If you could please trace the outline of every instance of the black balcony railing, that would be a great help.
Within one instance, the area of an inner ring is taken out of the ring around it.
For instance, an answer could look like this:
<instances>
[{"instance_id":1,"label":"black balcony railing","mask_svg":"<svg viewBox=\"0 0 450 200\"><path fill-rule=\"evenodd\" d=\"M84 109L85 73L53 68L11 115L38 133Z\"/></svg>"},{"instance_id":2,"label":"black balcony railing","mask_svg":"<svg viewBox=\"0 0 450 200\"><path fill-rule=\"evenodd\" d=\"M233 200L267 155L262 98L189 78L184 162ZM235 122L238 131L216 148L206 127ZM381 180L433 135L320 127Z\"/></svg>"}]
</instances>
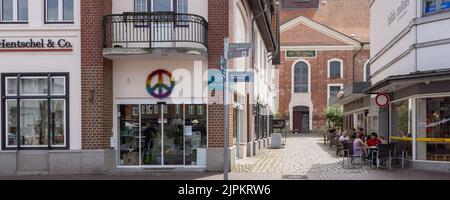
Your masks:
<instances>
[{"instance_id":1,"label":"black balcony railing","mask_svg":"<svg viewBox=\"0 0 450 200\"><path fill-rule=\"evenodd\" d=\"M104 36L104 47L107 48L117 47L132 48L174 47L190 47L192 43L196 43L202 45L207 48L208 42L208 23L203 17L191 14L183 14L171 12L155 12L151 13L147 12L142 13L134 12L132 13L114 14L105 16L103 20Z\"/></svg>"}]
</instances>

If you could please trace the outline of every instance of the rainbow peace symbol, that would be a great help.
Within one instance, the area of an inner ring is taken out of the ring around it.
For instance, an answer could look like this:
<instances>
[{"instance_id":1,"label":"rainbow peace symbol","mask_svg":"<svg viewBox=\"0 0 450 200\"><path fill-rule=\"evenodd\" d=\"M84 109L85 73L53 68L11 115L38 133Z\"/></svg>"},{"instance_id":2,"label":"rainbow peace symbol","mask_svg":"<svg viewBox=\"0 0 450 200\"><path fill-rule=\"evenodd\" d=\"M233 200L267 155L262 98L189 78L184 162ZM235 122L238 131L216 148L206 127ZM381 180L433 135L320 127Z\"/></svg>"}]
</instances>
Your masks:
<instances>
[{"instance_id":1,"label":"rainbow peace symbol","mask_svg":"<svg viewBox=\"0 0 450 200\"><path fill-rule=\"evenodd\" d=\"M146 88L149 94L154 97L157 98L161 99L166 98L171 95L172 92L175 85L175 83L172 79L172 74L166 70L160 69L153 72L149 75L148 76L146 82ZM166 76L170 81L169 85L168 85L163 81ZM156 84L152 85L152 80L157 76L157 80Z\"/></svg>"}]
</instances>

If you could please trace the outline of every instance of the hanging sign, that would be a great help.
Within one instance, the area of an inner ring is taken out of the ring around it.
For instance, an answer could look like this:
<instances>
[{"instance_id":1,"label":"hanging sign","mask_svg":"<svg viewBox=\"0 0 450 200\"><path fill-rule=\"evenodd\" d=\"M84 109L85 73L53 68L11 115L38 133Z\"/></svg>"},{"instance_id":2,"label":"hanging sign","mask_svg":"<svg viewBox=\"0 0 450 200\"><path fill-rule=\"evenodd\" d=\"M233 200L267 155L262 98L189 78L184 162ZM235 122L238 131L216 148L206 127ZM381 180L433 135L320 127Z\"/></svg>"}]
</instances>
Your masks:
<instances>
[{"instance_id":1,"label":"hanging sign","mask_svg":"<svg viewBox=\"0 0 450 200\"><path fill-rule=\"evenodd\" d=\"M389 95L385 93L382 93L378 94L375 98L375 102L377 105L377 106L381 107L385 107L389 105L390 101Z\"/></svg>"},{"instance_id":2,"label":"hanging sign","mask_svg":"<svg viewBox=\"0 0 450 200\"><path fill-rule=\"evenodd\" d=\"M149 75L148 76L146 82L146 88L148 93L152 96L156 98L161 99L166 98L171 95L175 85L175 83L172 78L172 74L166 70L160 69L153 72Z\"/></svg>"}]
</instances>

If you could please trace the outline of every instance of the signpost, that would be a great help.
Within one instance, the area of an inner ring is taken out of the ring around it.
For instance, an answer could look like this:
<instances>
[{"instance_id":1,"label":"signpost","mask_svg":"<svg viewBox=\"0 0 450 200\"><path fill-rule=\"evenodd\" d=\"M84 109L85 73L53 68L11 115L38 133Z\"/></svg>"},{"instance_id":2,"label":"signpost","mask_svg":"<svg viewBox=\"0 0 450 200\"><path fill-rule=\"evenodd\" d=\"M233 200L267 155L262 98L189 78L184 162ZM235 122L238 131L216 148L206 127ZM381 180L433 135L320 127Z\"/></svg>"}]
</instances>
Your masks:
<instances>
[{"instance_id":1,"label":"signpost","mask_svg":"<svg viewBox=\"0 0 450 200\"><path fill-rule=\"evenodd\" d=\"M229 144L228 139L228 92L229 88L227 82L230 81L229 76L231 76L227 72L227 64L228 59L245 57L249 57L249 51L254 48L254 45L250 43L233 43L229 44L228 38L224 38L224 56L221 56L220 61L220 67L223 75L224 97L224 180L228 180L229 162L228 148ZM255 75L248 73L244 73L240 72L240 74L233 71L234 75L236 81L242 80L242 82L249 81L247 82L253 81Z\"/></svg>"}]
</instances>

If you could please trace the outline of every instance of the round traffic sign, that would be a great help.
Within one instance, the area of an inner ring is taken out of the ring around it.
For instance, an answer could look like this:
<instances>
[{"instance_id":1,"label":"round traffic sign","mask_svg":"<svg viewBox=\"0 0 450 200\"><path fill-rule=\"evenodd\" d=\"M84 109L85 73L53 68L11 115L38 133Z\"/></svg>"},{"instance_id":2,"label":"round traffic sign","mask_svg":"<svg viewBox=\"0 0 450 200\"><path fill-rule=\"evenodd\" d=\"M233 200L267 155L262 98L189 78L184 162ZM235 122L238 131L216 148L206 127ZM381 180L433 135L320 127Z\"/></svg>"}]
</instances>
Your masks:
<instances>
[{"instance_id":1,"label":"round traffic sign","mask_svg":"<svg viewBox=\"0 0 450 200\"><path fill-rule=\"evenodd\" d=\"M389 105L390 101L389 95L385 93L381 93L377 95L375 99L375 103L380 107L385 107Z\"/></svg>"}]
</instances>

